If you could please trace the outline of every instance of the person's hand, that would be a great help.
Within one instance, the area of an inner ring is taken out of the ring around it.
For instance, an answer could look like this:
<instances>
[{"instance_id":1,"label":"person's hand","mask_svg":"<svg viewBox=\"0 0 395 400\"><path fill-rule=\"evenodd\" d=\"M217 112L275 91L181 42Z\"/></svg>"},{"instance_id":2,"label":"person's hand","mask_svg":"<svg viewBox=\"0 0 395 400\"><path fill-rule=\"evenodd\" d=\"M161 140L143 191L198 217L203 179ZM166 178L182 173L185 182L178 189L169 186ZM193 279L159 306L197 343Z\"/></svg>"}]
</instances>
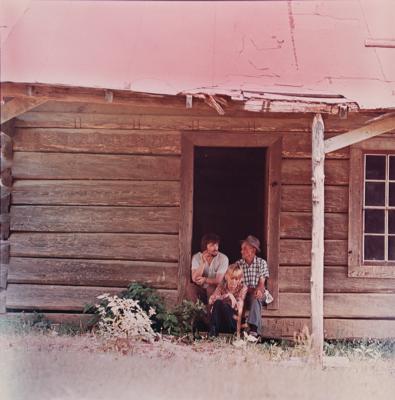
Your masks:
<instances>
[{"instance_id":1,"label":"person's hand","mask_svg":"<svg viewBox=\"0 0 395 400\"><path fill-rule=\"evenodd\" d=\"M207 251L209 250L205 250L202 254L202 261L205 263L210 264L213 258L213 256Z\"/></svg>"},{"instance_id":2,"label":"person's hand","mask_svg":"<svg viewBox=\"0 0 395 400\"><path fill-rule=\"evenodd\" d=\"M206 281L206 278L204 277L200 277L196 278L195 282L199 285L203 285Z\"/></svg>"},{"instance_id":3,"label":"person's hand","mask_svg":"<svg viewBox=\"0 0 395 400\"><path fill-rule=\"evenodd\" d=\"M228 298L230 299L231 303L231 307L234 309L238 308L237 307L237 302L233 294L232 293L228 293Z\"/></svg>"},{"instance_id":4,"label":"person's hand","mask_svg":"<svg viewBox=\"0 0 395 400\"><path fill-rule=\"evenodd\" d=\"M256 289L255 296L256 299L261 300L262 300L264 296L262 290L258 289Z\"/></svg>"}]
</instances>

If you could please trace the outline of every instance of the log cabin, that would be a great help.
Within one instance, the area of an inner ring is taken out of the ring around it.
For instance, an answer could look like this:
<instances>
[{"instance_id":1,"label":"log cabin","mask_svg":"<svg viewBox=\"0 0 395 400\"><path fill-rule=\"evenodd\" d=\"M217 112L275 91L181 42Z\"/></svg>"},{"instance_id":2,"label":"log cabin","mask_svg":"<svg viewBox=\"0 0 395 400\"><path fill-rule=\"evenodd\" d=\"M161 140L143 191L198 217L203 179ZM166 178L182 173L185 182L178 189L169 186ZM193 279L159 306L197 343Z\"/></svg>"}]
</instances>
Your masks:
<instances>
[{"instance_id":1,"label":"log cabin","mask_svg":"<svg viewBox=\"0 0 395 400\"><path fill-rule=\"evenodd\" d=\"M191 55L191 65L185 64L187 75L178 76L179 65L170 76L169 54L183 48L182 35L165 38L157 31L155 39L167 52L156 66L158 85L150 81L125 86L125 76L106 78L79 73L86 62L93 68L94 61L86 58L74 65L64 58L49 65L47 75L40 79L40 62L26 58L29 68L23 68L24 55L28 45L24 35L41 21L42 10L53 13L53 5L35 5L7 39L3 47L7 53L16 45L23 55L13 56L2 83L1 146L1 228L0 313L7 315L40 311L53 321L79 321L85 318L80 311L103 292L118 293L131 282L143 282L159 290L169 305L183 299L189 275L191 255L198 250L201 235L211 230L222 236L221 249L233 262L239 258L239 240L251 233L261 240L270 271L269 288L275 299L263 312L265 337L290 338L305 325L311 327L320 351L323 338L395 338L395 78L387 63L368 65L377 85L355 75L351 58L339 61L351 78L329 79L333 86L312 84L310 68L296 64L313 60L323 80L332 56L323 51L312 58L309 39L293 44L295 23L290 23L291 31L278 36L279 50L292 58L288 70L276 59L268 60L269 70L281 74L253 75L254 89L243 88L252 64L273 51L256 49L249 56L232 54L243 70L243 78L232 78L231 87L220 86L221 77L197 75L199 56ZM360 62L381 56L394 57L393 41L363 40L367 34L360 26L336 21L338 39L346 37L333 52L356 49ZM302 24L304 10L309 16L305 27L323 20L311 7L318 6L335 16L338 11L329 3L309 2L290 7L280 1L277 5L254 4L254 11L278 11ZM217 27L218 35L247 13L252 19L251 10L239 4L226 9L220 4L215 8L226 16ZM135 48L143 67L151 68L152 56L147 48ZM199 43L199 35L187 27L195 21L191 17L176 22L188 31L188 39ZM92 40L90 36L79 48L68 49L68 57L76 61ZM62 49L70 38L60 35L65 29L59 20L57 39ZM146 15L137 4L123 4L124 9ZM283 79L300 83L301 89L277 83ZM243 27L256 35L256 19ZM248 68L238 57L255 57ZM235 33L239 41L248 50L241 31ZM201 10L206 17L214 12L208 5ZM97 4L98 20L107 11ZM171 80L175 90L160 85ZM146 22L140 33L152 32ZM230 55L222 47L218 56ZM82 14L91 4L79 6ZM47 60L49 54L35 46ZM68 77L66 68L76 68ZM166 16L166 29L172 26ZM380 73L388 74L385 82ZM230 50L237 48L232 40Z\"/></svg>"}]
</instances>

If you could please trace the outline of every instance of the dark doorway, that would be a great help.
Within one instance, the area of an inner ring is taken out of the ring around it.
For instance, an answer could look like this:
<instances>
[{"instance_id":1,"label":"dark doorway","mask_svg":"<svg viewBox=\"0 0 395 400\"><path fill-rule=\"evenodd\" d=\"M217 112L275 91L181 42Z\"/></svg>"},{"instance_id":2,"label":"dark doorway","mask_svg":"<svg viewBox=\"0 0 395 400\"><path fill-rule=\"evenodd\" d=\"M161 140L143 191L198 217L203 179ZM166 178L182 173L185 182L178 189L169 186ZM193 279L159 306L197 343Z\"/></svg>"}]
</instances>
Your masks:
<instances>
[{"instance_id":1,"label":"dark doorway","mask_svg":"<svg viewBox=\"0 0 395 400\"><path fill-rule=\"evenodd\" d=\"M193 210L193 228L192 249L193 253L200 251L200 240L203 234L210 232L217 233L222 238L220 251L226 254L232 263L240 258L240 240L251 234L259 238L262 244L262 255L266 258L264 242L265 194L266 160L266 151L264 147L254 148L203 147L194 147L194 187Z\"/></svg>"}]
</instances>

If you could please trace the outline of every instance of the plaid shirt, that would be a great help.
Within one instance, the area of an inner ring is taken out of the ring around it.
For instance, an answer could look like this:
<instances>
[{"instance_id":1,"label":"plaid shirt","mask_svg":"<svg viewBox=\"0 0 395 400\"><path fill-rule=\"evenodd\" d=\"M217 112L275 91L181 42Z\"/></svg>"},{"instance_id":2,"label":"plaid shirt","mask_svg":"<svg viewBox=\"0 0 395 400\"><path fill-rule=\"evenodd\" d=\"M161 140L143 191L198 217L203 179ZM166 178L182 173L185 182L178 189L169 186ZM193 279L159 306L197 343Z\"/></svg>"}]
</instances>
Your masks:
<instances>
[{"instance_id":1,"label":"plaid shirt","mask_svg":"<svg viewBox=\"0 0 395 400\"><path fill-rule=\"evenodd\" d=\"M260 277L269 278L269 272L267 264L265 260L256 256L250 266L243 258L235 263L242 267L243 271L244 279L244 284L249 288L256 288L258 284Z\"/></svg>"}]
</instances>

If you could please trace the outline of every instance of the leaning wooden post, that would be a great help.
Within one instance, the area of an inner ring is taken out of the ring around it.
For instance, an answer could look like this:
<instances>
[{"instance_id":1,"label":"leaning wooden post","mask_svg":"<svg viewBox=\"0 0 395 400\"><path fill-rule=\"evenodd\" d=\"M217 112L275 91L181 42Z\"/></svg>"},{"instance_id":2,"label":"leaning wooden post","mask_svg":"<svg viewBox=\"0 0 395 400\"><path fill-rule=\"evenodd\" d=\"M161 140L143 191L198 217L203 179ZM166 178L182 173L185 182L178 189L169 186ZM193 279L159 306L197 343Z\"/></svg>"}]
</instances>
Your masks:
<instances>
[{"instance_id":1,"label":"leaning wooden post","mask_svg":"<svg viewBox=\"0 0 395 400\"><path fill-rule=\"evenodd\" d=\"M324 171L324 162L325 158L324 143L324 125L321 114L316 114L313 121L312 128L312 239L311 262L311 313L312 335L312 355L316 363L323 366L323 344L324 340L323 323L323 291L324 269Z\"/></svg>"}]
</instances>

